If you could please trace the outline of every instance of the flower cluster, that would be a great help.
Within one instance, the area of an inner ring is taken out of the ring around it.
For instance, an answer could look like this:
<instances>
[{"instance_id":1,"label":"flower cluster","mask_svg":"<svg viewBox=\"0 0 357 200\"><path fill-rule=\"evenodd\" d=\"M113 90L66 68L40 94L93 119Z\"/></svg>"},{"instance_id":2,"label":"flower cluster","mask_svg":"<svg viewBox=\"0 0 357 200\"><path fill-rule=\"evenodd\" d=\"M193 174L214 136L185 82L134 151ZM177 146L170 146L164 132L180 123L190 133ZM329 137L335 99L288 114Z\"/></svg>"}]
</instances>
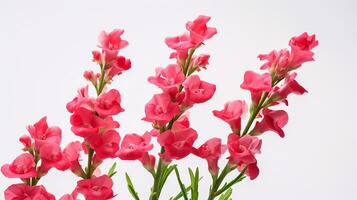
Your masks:
<instances>
[{"instance_id":1,"label":"flower cluster","mask_svg":"<svg viewBox=\"0 0 357 200\"><path fill-rule=\"evenodd\" d=\"M265 62L261 67L262 73L251 71L245 72L241 89L250 91L252 101L249 105L243 100L233 100L225 103L223 109L212 111L213 115L227 123L231 129L224 140L218 137L211 138L198 147L194 144L200 134L190 126L189 111L193 106L206 102L212 98L216 90L216 86L201 79L199 73L209 65L210 54L195 54L205 43L217 33L216 29L207 25L211 17L201 15L194 20L186 23L187 31L180 35L166 38L165 43L173 51L169 56L174 62L164 67L158 67L153 75L148 78L148 82L158 87L160 92L154 94L145 106L145 116L141 119L152 124L152 129L142 134L132 133L125 134L122 140L118 132L119 124L113 117L124 111L121 105L121 96L118 90L106 88L115 78L131 67L131 61L120 54L120 50L127 46L128 42L122 39L123 30L117 29L108 33L104 31L99 34L99 51L92 51L93 60L100 68L99 72L85 71L83 77L95 88L96 96L90 96L89 86L79 88L77 96L65 106L70 114L71 131L81 140L69 143L65 148L61 149L61 128L54 126L48 126L46 116L27 128L29 134L20 137L24 152L14 159L12 163L3 165L0 170L7 178L19 178L22 182L8 187L4 193L6 200L28 199L33 200L54 200L55 196L46 191L45 187L37 184L52 168L62 171L69 170L79 177L76 186L72 192L61 197L60 200L76 200L80 194L87 200L102 200L115 198L112 177L115 173L116 162L106 174L101 174L100 165L107 159L135 160L141 162L143 166L154 178L149 200L158 200L169 175L174 171L180 186L180 194L169 199L183 198L187 200L189 192L192 200L198 200L199 170L193 171L189 168L191 184L187 188L182 181L175 160L180 160L192 154L206 161L212 180L208 200L221 199L229 199L232 186L247 177L253 180L259 175L258 161L256 155L261 153L262 140L259 136L268 131L274 132L281 137L286 136L283 129L288 121L288 114L279 105L288 105L288 96L292 94L301 95L307 92L296 80L296 71L303 63L314 60L312 49L319 44L314 35L304 33L291 39L289 43L290 49L275 50L257 57ZM135 199L140 199L128 174L125 175L129 191ZM234 171L238 172L238 176L222 185L227 175ZM219 161L227 151L227 163L223 169L219 165ZM154 148L154 140L162 149L156 154L149 152ZM87 159L83 162L81 155L85 155Z\"/></svg>"}]
</instances>

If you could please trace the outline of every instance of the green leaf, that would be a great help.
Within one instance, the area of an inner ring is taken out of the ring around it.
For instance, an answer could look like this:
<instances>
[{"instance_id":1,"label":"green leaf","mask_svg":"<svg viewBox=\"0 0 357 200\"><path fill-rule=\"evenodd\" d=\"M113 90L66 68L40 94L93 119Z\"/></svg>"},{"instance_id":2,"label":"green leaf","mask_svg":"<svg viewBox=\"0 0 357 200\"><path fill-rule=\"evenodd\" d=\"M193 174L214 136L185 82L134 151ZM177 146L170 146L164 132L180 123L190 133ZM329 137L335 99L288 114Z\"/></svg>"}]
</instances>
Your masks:
<instances>
[{"instance_id":1,"label":"green leaf","mask_svg":"<svg viewBox=\"0 0 357 200\"><path fill-rule=\"evenodd\" d=\"M181 193L185 200L189 200L188 199L186 188L184 184L182 183L179 172L176 166L175 168L174 168L177 179L178 182L181 190Z\"/></svg>"},{"instance_id":2,"label":"green leaf","mask_svg":"<svg viewBox=\"0 0 357 200\"><path fill-rule=\"evenodd\" d=\"M108 176L110 177L114 176L117 172L116 169L117 163L116 162L114 163L113 164L109 170L108 172Z\"/></svg>"},{"instance_id":3,"label":"green leaf","mask_svg":"<svg viewBox=\"0 0 357 200\"><path fill-rule=\"evenodd\" d=\"M135 200L140 200L140 199L137 192L136 191L130 178L128 174L126 173L125 173L127 185L128 187L128 189L132 196Z\"/></svg>"},{"instance_id":4,"label":"green leaf","mask_svg":"<svg viewBox=\"0 0 357 200\"><path fill-rule=\"evenodd\" d=\"M159 182L159 193L160 193L169 176L174 170L176 166L177 165L172 165L170 166L164 166L162 170L162 174Z\"/></svg>"},{"instance_id":5,"label":"green leaf","mask_svg":"<svg viewBox=\"0 0 357 200\"><path fill-rule=\"evenodd\" d=\"M196 167L195 174L192 169L189 168L189 173L191 181L191 199L194 200L198 200L199 194L198 189L199 179L200 181L199 174L199 169L197 168Z\"/></svg>"},{"instance_id":6,"label":"green leaf","mask_svg":"<svg viewBox=\"0 0 357 200\"><path fill-rule=\"evenodd\" d=\"M231 189L231 187L235 184L240 182L246 178L246 176L244 176L245 172L247 169L247 167L245 167L236 178L235 178L231 181L227 183L223 184L225 185L215 193L215 196L217 196L221 194L227 190L227 189Z\"/></svg>"},{"instance_id":7,"label":"green leaf","mask_svg":"<svg viewBox=\"0 0 357 200\"><path fill-rule=\"evenodd\" d=\"M220 199L218 200L231 200L231 198L230 198L232 194L232 188L230 188L218 198Z\"/></svg>"}]
</instances>

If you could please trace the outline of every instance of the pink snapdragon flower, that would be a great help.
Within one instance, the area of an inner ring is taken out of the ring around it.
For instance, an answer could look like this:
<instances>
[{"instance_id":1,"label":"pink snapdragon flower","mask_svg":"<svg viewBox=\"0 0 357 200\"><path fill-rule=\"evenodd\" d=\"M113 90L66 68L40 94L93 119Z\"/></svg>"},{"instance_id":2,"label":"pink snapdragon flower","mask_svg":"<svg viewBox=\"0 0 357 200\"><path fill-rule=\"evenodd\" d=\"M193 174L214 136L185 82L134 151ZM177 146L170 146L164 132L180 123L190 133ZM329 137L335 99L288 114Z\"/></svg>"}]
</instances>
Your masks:
<instances>
[{"instance_id":1,"label":"pink snapdragon flower","mask_svg":"<svg viewBox=\"0 0 357 200\"><path fill-rule=\"evenodd\" d=\"M77 182L77 191L85 196L86 200L102 200L111 199L114 197L112 188L113 184L112 180L109 176L105 175L101 175L103 176L95 177L90 178L92 179L87 179L81 180Z\"/></svg>"},{"instance_id":2,"label":"pink snapdragon flower","mask_svg":"<svg viewBox=\"0 0 357 200\"><path fill-rule=\"evenodd\" d=\"M188 127L184 127L179 121L178 124L173 126L172 130L168 130L159 135L158 135L157 139L159 144L163 147L164 147L165 151L164 153L159 155L166 161L169 162L173 159L179 160L187 156L192 152L193 148L193 144L197 138L198 136L197 132L193 129Z\"/></svg>"},{"instance_id":3,"label":"pink snapdragon flower","mask_svg":"<svg viewBox=\"0 0 357 200\"><path fill-rule=\"evenodd\" d=\"M104 50L111 51L119 51L119 50L128 46L128 42L124 40L121 39L121 36L124 32L124 30L120 29L116 29L109 33L108 33L104 31L101 32L98 38L100 45L98 46Z\"/></svg>"},{"instance_id":4,"label":"pink snapdragon flower","mask_svg":"<svg viewBox=\"0 0 357 200\"><path fill-rule=\"evenodd\" d=\"M244 80L240 87L243 89L249 90L251 94L252 102L256 105L258 104L261 96L262 92L269 92L272 88L272 79L269 73L259 74L252 71L246 71L244 75Z\"/></svg>"},{"instance_id":5,"label":"pink snapdragon flower","mask_svg":"<svg viewBox=\"0 0 357 200\"><path fill-rule=\"evenodd\" d=\"M214 110L213 112L214 116L215 116L221 119L229 124L231 128L234 133L239 133L241 128L241 120L245 115L247 111L247 105L245 101L239 100L234 100L236 101L232 101L225 103L223 110Z\"/></svg>"},{"instance_id":6,"label":"pink snapdragon flower","mask_svg":"<svg viewBox=\"0 0 357 200\"><path fill-rule=\"evenodd\" d=\"M68 112L72 113L76 111L80 106L89 110L93 110L95 100L94 98L90 98L88 94L88 86L86 86L81 88L77 91L78 94L71 102L67 103L66 107L68 111Z\"/></svg>"},{"instance_id":7,"label":"pink snapdragon flower","mask_svg":"<svg viewBox=\"0 0 357 200\"><path fill-rule=\"evenodd\" d=\"M307 90L298 83L295 79L297 75L296 73L291 73L286 76L285 81L282 87L281 88L277 88L277 92L273 94L273 99L277 101L281 101L288 105L288 101L287 99L288 95L292 94L301 95L307 92Z\"/></svg>"},{"instance_id":8,"label":"pink snapdragon flower","mask_svg":"<svg viewBox=\"0 0 357 200\"><path fill-rule=\"evenodd\" d=\"M70 168L69 169L75 174L79 176L83 176L84 174L84 172L79 162L80 160L80 152L83 151L82 145L80 142L76 141L77 142L72 142L70 143L64 148L63 153L66 158L70 164Z\"/></svg>"},{"instance_id":9,"label":"pink snapdragon flower","mask_svg":"<svg viewBox=\"0 0 357 200\"><path fill-rule=\"evenodd\" d=\"M190 106L196 103L202 103L207 101L212 98L216 90L216 86L213 84L200 80L199 76L197 75L192 75L187 78L183 84L183 86L185 89L185 98L184 103L186 106Z\"/></svg>"},{"instance_id":10,"label":"pink snapdragon flower","mask_svg":"<svg viewBox=\"0 0 357 200\"><path fill-rule=\"evenodd\" d=\"M6 164L1 167L1 171L3 175L9 178L19 178L24 179L38 176L35 167L35 163L34 158L31 154L27 153L23 153L18 156L11 164Z\"/></svg>"},{"instance_id":11,"label":"pink snapdragon flower","mask_svg":"<svg viewBox=\"0 0 357 200\"><path fill-rule=\"evenodd\" d=\"M10 186L6 189L4 193L5 195L5 200L55 200L55 196L47 192L44 186L30 186L26 184L22 183L18 184L15 184Z\"/></svg>"},{"instance_id":12,"label":"pink snapdragon flower","mask_svg":"<svg viewBox=\"0 0 357 200\"><path fill-rule=\"evenodd\" d=\"M42 145L48 142L52 142L57 144L59 145L61 141L61 130L60 128L55 126L51 127L48 127L48 125L46 121L48 117L43 117L37 122L33 125L28 125L27 129L31 136L35 141L35 145L36 149L40 149Z\"/></svg>"},{"instance_id":13,"label":"pink snapdragon flower","mask_svg":"<svg viewBox=\"0 0 357 200\"><path fill-rule=\"evenodd\" d=\"M116 89L112 89L107 92L103 93L97 98L95 103L94 106L95 111L102 117L104 118L108 116L115 115L119 113L124 111L120 104L121 102L121 97L119 91L116 90Z\"/></svg>"},{"instance_id":14,"label":"pink snapdragon flower","mask_svg":"<svg viewBox=\"0 0 357 200\"><path fill-rule=\"evenodd\" d=\"M115 121L114 121L112 117L107 117L104 119L97 116L93 111L80 107L73 114L70 119L72 126L71 130L78 136L83 137L87 137L96 134L106 132L107 130L111 130L119 127L119 123Z\"/></svg>"},{"instance_id":15,"label":"pink snapdragon flower","mask_svg":"<svg viewBox=\"0 0 357 200\"><path fill-rule=\"evenodd\" d=\"M230 155L228 158L230 163L234 165L237 165L239 170L242 170L245 166L249 170L245 172L252 180L256 178L258 175L259 171L257 167L257 161L255 157L255 154L259 154L262 143L261 139L258 139L258 138L254 136L246 135L242 137L236 134L230 134L228 137L228 148Z\"/></svg>"},{"instance_id":16,"label":"pink snapdragon flower","mask_svg":"<svg viewBox=\"0 0 357 200\"><path fill-rule=\"evenodd\" d=\"M145 105L145 112L146 116L142 119L145 121L152 122L157 125L161 126L165 124L171 120L175 115L179 113L179 107L176 103L172 103L170 95L165 93L163 94L158 94L154 95L150 101Z\"/></svg>"},{"instance_id":17,"label":"pink snapdragon flower","mask_svg":"<svg viewBox=\"0 0 357 200\"><path fill-rule=\"evenodd\" d=\"M218 174L219 169L218 165L218 161L220 158L222 154L224 154L227 149L226 145L223 145L220 138L212 138L207 141L197 149L194 149L193 153L197 156L207 160L209 170L211 174L216 175Z\"/></svg>"},{"instance_id":18,"label":"pink snapdragon flower","mask_svg":"<svg viewBox=\"0 0 357 200\"><path fill-rule=\"evenodd\" d=\"M86 140L89 145L95 152L95 158L100 161L105 159L108 158L115 158L118 151L119 150L120 136L118 132L114 130L108 130L107 132L100 134L96 134L88 137Z\"/></svg>"},{"instance_id":19,"label":"pink snapdragon flower","mask_svg":"<svg viewBox=\"0 0 357 200\"><path fill-rule=\"evenodd\" d=\"M302 35L292 37L289 42L289 45L292 47L296 47L302 50L311 50L318 45L318 41L315 38L315 34L311 35L307 35L309 34L305 32L301 34Z\"/></svg>"},{"instance_id":20,"label":"pink snapdragon flower","mask_svg":"<svg viewBox=\"0 0 357 200\"><path fill-rule=\"evenodd\" d=\"M183 83L186 77L185 76L182 71L181 67L176 64L171 64L164 68L156 68L156 75L154 76L150 76L147 81L155 85L161 89L166 93L170 94L173 93L177 93L179 85Z\"/></svg>"},{"instance_id":21,"label":"pink snapdragon flower","mask_svg":"<svg viewBox=\"0 0 357 200\"><path fill-rule=\"evenodd\" d=\"M201 55L193 57L192 58L191 64L190 68L199 71L202 69L207 69L206 67L209 63L209 61L210 55L206 54L201 54Z\"/></svg>"},{"instance_id":22,"label":"pink snapdragon flower","mask_svg":"<svg viewBox=\"0 0 357 200\"><path fill-rule=\"evenodd\" d=\"M24 135L20 137L19 140L24 146L23 150L26 151L30 150L33 146L33 143L31 137L28 136L28 135Z\"/></svg>"},{"instance_id":23,"label":"pink snapdragon flower","mask_svg":"<svg viewBox=\"0 0 357 200\"><path fill-rule=\"evenodd\" d=\"M210 17L202 15L199 15L194 21L190 21L186 23L186 29L190 32L190 36L191 42L198 46L206 40L211 38L211 37L217 33L217 32L216 28L208 27L207 28L207 23L210 19Z\"/></svg>"},{"instance_id":24,"label":"pink snapdragon flower","mask_svg":"<svg viewBox=\"0 0 357 200\"><path fill-rule=\"evenodd\" d=\"M63 153L59 145L58 145L54 143L46 143L41 147L39 151L41 160L41 165L39 168L41 175L46 174L50 169L54 167L59 170L64 171L70 168L71 164L64 154Z\"/></svg>"},{"instance_id":25,"label":"pink snapdragon flower","mask_svg":"<svg viewBox=\"0 0 357 200\"><path fill-rule=\"evenodd\" d=\"M256 123L255 126L252 131L251 135L259 135L263 133L268 131L272 131L276 133L281 137L284 137L285 135L284 131L281 129L287 124L288 120L288 114L283 110L276 110L264 109L262 113L263 113L264 117L261 121Z\"/></svg>"},{"instance_id":26,"label":"pink snapdragon flower","mask_svg":"<svg viewBox=\"0 0 357 200\"><path fill-rule=\"evenodd\" d=\"M185 33L179 36L171 37L167 37L165 40L166 45L172 49L179 51L187 51L195 45L191 42L191 39L189 35L190 34Z\"/></svg>"},{"instance_id":27,"label":"pink snapdragon flower","mask_svg":"<svg viewBox=\"0 0 357 200\"><path fill-rule=\"evenodd\" d=\"M149 142L151 141L151 137L149 133L146 133L141 136L137 134L133 133L134 134L129 134L125 135L121 144L120 149L117 154L120 159L125 160L139 160L142 158L147 156L149 151L153 148L153 145ZM146 159L148 158L143 158Z\"/></svg>"}]
</instances>

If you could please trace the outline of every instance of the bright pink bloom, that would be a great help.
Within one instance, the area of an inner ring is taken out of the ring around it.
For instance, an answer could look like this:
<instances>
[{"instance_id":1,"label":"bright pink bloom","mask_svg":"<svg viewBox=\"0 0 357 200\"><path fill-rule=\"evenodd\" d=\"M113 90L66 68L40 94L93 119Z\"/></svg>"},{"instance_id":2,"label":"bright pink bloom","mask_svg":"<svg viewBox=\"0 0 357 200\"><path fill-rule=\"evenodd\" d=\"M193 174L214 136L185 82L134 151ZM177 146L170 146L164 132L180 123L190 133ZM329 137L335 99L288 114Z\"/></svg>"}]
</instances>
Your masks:
<instances>
[{"instance_id":1,"label":"bright pink bloom","mask_svg":"<svg viewBox=\"0 0 357 200\"><path fill-rule=\"evenodd\" d=\"M272 131L276 133L281 137L285 137L284 131L281 129L287 124L288 120L288 114L283 110L274 110L264 109L263 112L264 117L263 118L260 122L257 122L252 132L253 135L259 135L263 133L268 131Z\"/></svg>"},{"instance_id":2,"label":"bright pink bloom","mask_svg":"<svg viewBox=\"0 0 357 200\"><path fill-rule=\"evenodd\" d=\"M254 165L256 168L257 159L256 161L255 155L260 153L262 142L259 138L253 136L247 135L240 137L239 135L235 134L230 134L228 138L228 149L230 153L230 155L228 158L231 164L236 165L237 165L241 171L244 167L248 166L248 171L246 171L246 174L252 179L256 178L258 174L253 172L258 172L259 174L259 170L254 170ZM250 168L251 168L250 173L248 173Z\"/></svg>"},{"instance_id":3,"label":"bright pink bloom","mask_svg":"<svg viewBox=\"0 0 357 200\"><path fill-rule=\"evenodd\" d=\"M208 66L209 62L210 55L206 54L202 54L196 57L193 57L191 62L192 64L191 68L193 68L197 70L198 71L200 71L202 67L202 69L207 69L206 66L207 64Z\"/></svg>"},{"instance_id":4,"label":"bright pink bloom","mask_svg":"<svg viewBox=\"0 0 357 200\"><path fill-rule=\"evenodd\" d=\"M195 45L191 42L191 40L190 36L186 33L183 34L179 36L171 37L167 37L165 40L165 44L166 42L167 46L175 50L182 51L187 51Z\"/></svg>"},{"instance_id":5,"label":"bright pink bloom","mask_svg":"<svg viewBox=\"0 0 357 200\"><path fill-rule=\"evenodd\" d=\"M77 97L74 98L71 102L67 103L66 107L69 112L72 113L77 110L80 106L89 110L93 110L94 102L95 101L94 99L89 97L88 92L88 86L81 88L77 91L78 93Z\"/></svg>"},{"instance_id":6,"label":"bright pink bloom","mask_svg":"<svg viewBox=\"0 0 357 200\"><path fill-rule=\"evenodd\" d=\"M258 104L261 96L262 92L269 92L272 88L272 81L271 77L269 73L259 74L252 71L246 71L244 75L244 80L240 87L243 89L249 90L251 94L253 103L256 105Z\"/></svg>"},{"instance_id":7,"label":"bright pink bloom","mask_svg":"<svg viewBox=\"0 0 357 200\"><path fill-rule=\"evenodd\" d=\"M158 142L163 148L164 146L165 151L164 153L160 155L165 161L169 162L173 159L179 160L187 156L192 152L193 148L192 146L198 136L196 131L194 129L190 128L184 128L180 123L178 127L174 125L172 130L168 130L158 136Z\"/></svg>"},{"instance_id":8,"label":"bright pink bloom","mask_svg":"<svg viewBox=\"0 0 357 200\"><path fill-rule=\"evenodd\" d=\"M113 184L113 182L111 178L106 175L103 175L99 177L92 177L91 179L87 179L81 180L77 182L77 188L78 192L84 195L86 199L87 200L103 200L110 199L114 197L112 188Z\"/></svg>"},{"instance_id":9,"label":"bright pink bloom","mask_svg":"<svg viewBox=\"0 0 357 200\"><path fill-rule=\"evenodd\" d=\"M293 73L286 76L284 86L283 84L282 88L279 88L276 94L273 94L277 96L278 101L283 101L287 106L288 104L288 103L287 99L288 95L292 93L297 95L301 95L307 92L307 90L298 83L295 79L297 75L296 73Z\"/></svg>"},{"instance_id":10,"label":"bright pink bloom","mask_svg":"<svg viewBox=\"0 0 357 200\"><path fill-rule=\"evenodd\" d=\"M54 143L45 143L39 150L41 160L40 173L42 174L46 174L50 169L54 167L59 170L64 171L68 169L71 165L71 164L67 158L66 158L61 149L60 146Z\"/></svg>"},{"instance_id":11,"label":"bright pink bloom","mask_svg":"<svg viewBox=\"0 0 357 200\"><path fill-rule=\"evenodd\" d=\"M183 84L185 91L186 96L185 97L185 105L191 106L192 105L196 103L202 103L208 101L214 95L216 88L216 86L207 82L203 81L201 81L198 75L193 75L189 77L188 77Z\"/></svg>"},{"instance_id":12,"label":"bright pink bloom","mask_svg":"<svg viewBox=\"0 0 357 200\"><path fill-rule=\"evenodd\" d=\"M150 143L151 139L150 133L146 133L141 136L137 134L133 133L134 134L129 134L125 135L121 144L120 149L117 154L120 159L125 160L136 160L140 159L144 156L147 156L149 150L150 151L153 147L152 143L151 145Z\"/></svg>"},{"instance_id":13,"label":"bright pink bloom","mask_svg":"<svg viewBox=\"0 0 357 200\"><path fill-rule=\"evenodd\" d=\"M101 32L98 39L100 44L99 47L103 49L104 50L114 51L118 51L123 48L125 48L128 44L128 42L124 40L121 39L121 36L124 32L124 30L120 29L116 29L109 33L108 33L104 31Z\"/></svg>"},{"instance_id":14,"label":"bright pink bloom","mask_svg":"<svg viewBox=\"0 0 357 200\"><path fill-rule=\"evenodd\" d=\"M126 58L123 56L116 56L115 58L109 61L109 66L107 70L106 71L109 78L110 79L116 75L120 75L122 72L127 70L131 68L131 60Z\"/></svg>"},{"instance_id":15,"label":"bright pink bloom","mask_svg":"<svg viewBox=\"0 0 357 200\"><path fill-rule=\"evenodd\" d=\"M31 149L33 144L32 145L32 140L28 135L24 135L20 137L19 140L24 146L23 150L26 151L27 151Z\"/></svg>"},{"instance_id":16,"label":"bright pink bloom","mask_svg":"<svg viewBox=\"0 0 357 200\"><path fill-rule=\"evenodd\" d=\"M153 122L153 123L161 126L165 124L171 120L175 115L179 113L179 106L175 103L171 102L171 98L170 95L166 94L157 94L153 96L153 97L145 106L145 112L146 116L142 119L149 122Z\"/></svg>"},{"instance_id":17,"label":"bright pink bloom","mask_svg":"<svg viewBox=\"0 0 357 200\"><path fill-rule=\"evenodd\" d=\"M182 71L181 67L176 64L171 64L164 68L156 68L156 75L154 76L150 76L148 79L149 82L157 86L162 89L165 93L172 93L178 92L178 89L179 85L183 83L186 77L185 76Z\"/></svg>"},{"instance_id":18,"label":"bright pink bloom","mask_svg":"<svg viewBox=\"0 0 357 200\"><path fill-rule=\"evenodd\" d=\"M106 132L105 133L93 135L87 138L86 140L89 144L92 149L94 149L95 153L96 159L101 160L108 158L115 158L117 153L119 149L120 137L118 132L114 130L110 130Z\"/></svg>"},{"instance_id":19,"label":"bright pink bloom","mask_svg":"<svg viewBox=\"0 0 357 200\"><path fill-rule=\"evenodd\" d=\"M139 160L147 170L151 171L154 170L156 160L155 156L151 155L150 155L147 153L143 155Z\"/></svg>"},{"instance_id":20,"label":"bright pink bloom","mask_svg":"<svg viewBox=\"0 0 357 200\"><path fill-rule=\"evenodd\" d=\"M5 195L5 200L55 200L55 196L47 192L44 186L28 186L27 184L21 183L19 184L15 184L10 186L6 189L4 193Z\"/></svg>"},{"instance_id":21,"label":"bright pink bloom","mask_svg":"<svg viewBox=\"0 0 357 200\"><path fill-rule=\"evenodd\" d=\"M119 113L124 111L120 104L121 102L121 97L119 91L116 90L116 89L112 89L107 92L103 93L97 98L95 103L94 106L95 111L102 117L106 117L111 115L115 115Z\"/></svg>"},{"instance_id":22,"label":"bright pink bloom","mask_svg":"<svg viewBox=\"0 0 357 200\"><path fill-rule=\"evenodd\" d=\"M190 21L186 23L186 28L190 33L191 42L197 45L199 45L206 40L210 38L217 33L217 32L216 28L207 27L207 23L210 19L210 17L201 15L193 21Z\"/></svg>"},{"instance_id":23,"label":"bright pink bloom","mask_svg":"<svg viewBox=\"0 0 357 200\"><path fill-rule=\"evenodd\" d=\"M222 154L224 154L227 149L228 148L224 145L223 145L220 138L213 138L207 141L197 149L194 150L193 153L198 156L202 158L207 160L209 170L212 174L217 175L219 170L218 164L218 160L219 160Z\"/></svg>"},{"instance_id":24,"label":"bright pink bloom","mask_svg":"<svg viewBox=\"0 0 357 200\"><path fill-rule=\"evenodd\" d=\"M234 100L236 101L232 101L225 103L223 110L217 111L219 110L214 110L213 112L214 116L215 116L221 119L229 124L234 133L239 133L241 128L241 118L244 117L247 111L247 105L245 101L239 100Z\"/></svg>"},{"instance_id":25,"label":"bright pink bloom","mask_svg":"<svg viewBox=\"0 0 357 200\"><path fill-rule=\"evenodd\" d=\"M83 149L82 150L82 145L80 142L76 141L77 142L72 142L65 147L63 151L63 153L66 158L70 164L70 170L75 174L79 176L83 175L84 173L79 162L80 154L80 153Z\"/></svg>"},{"instance_id":26,"label":"bright pink bloom","mask_svg":"<svg viewBox=\"0 0 357 200\"><path fill-rule=\"evenodd\" d=\"M96 77L93 71L91 69L90 71L86 71L83 73L83 77L87 80L89 81L96 80Z\"/></svg>"},{"instance_id":27,"label":"bright pink bloom","mask_svg":"<svg viewBox=\"0 0 357 200\"><path fill-rule=\"evenodd\" d=\"M24 179L38 176L35 167L35 163L34 158L31 154L27 153L24 153L20 155L10 164L6 164L1 167L1 171L4 175L5 176L9 178L19 178Z\"/></svg>"},{"instance_id":28,"label":"bright pink bloom","mask_svg":"<svg viewBox=\"0 0 357 200\"><path fill-rule=\"evenodd\" d=\"M318 45L318 41L315 38L315 34L311 35L309 35L305 32L301 34L301 35L293 37L290 39L289 44L292 47L296 47L300 49L301 50L305 50L307 51L312 49L316 46Z\"/></svg>"},{"instance_id":29,"label":"bright pink bloom","mask_svg":"<svg viewBox=\"0 0 357 200\"><path fill-rule=\"evenodd\" d=\"M104 119L97 116L95 112L88 110L84 108L80 107L74 113L71 117L70 120L72 126L71 130L77 135L81 137L87 137L92 135L95 134L106 132L107 130L111 130L119 127L119 123L115 121L114 121L112 117L107 117Z\"/></svg>"},{"instance_id":30,"label":"bright pink bloom","mask_svg":"<svg viewBox=\"0 0 357 200\"><path fill-rule=\"evenodd\" d=\"M48 127L46 120L48 118L44 117L37 122L33 125L28 125L27 129L31 135L31 136L35 141L35 145L36 149L39 149L44 143L51 142L55 143L59 145L61 141L61 130L60 128L55 126L51 127Z\"/></svg>"}]
</instances>

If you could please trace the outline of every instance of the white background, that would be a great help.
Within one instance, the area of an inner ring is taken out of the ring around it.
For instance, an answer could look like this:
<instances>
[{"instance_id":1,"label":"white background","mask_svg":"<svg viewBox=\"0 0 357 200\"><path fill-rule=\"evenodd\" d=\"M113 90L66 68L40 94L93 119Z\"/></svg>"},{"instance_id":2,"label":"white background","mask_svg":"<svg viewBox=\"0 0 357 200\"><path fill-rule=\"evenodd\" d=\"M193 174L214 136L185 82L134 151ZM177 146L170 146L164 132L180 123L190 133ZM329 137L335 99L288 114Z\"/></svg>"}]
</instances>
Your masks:
<instances>
[{"instance_id":1,"label":"white background","mask_svg":"<svg viewBox=\"0 0 357 200\"><path fill-rule=\"evenodd\" d=\"M86 84L81 73L86 69L98 69L91 61L91 50L96 48L98 33L102 30L110 30L123 27L126 31L123 37L130 42L129 47L122 51L123 55L130 57L133 65L132 69L117 79L111 87L119 89L122 94L122 104L126 111L117 118L121 124L119 131L123 135L131 132L142 133L151 126L140 120L144 115L144 105L158 89L146 82L146 78L154 73L154 67L165 66L171 62L168 58L170 51L163 42L166 36L178 35L185 30L185 23L201 14L212 16L209 26L217 27L219 33L199 51L211 54L209 69L201 73L202 79L217 84L217 92L212 100L191 110L192 125L199 133L198 145L207 139L214 136L225 138L229 132L227 125L212 116L211 110L222 108L225 101L241 98L249 99L248 93L239 88L245 70L258 70L260 63L256 57L259 53L265 53L275 48L285 48L291 36L297 35L305 31L316 34L321 44L316 48L316 62L307 63L299 71L298 80L310 92L303 96L292 96L287 110L290 116L289 124L285 128L286 138L282 139L270 132L263 136L262 154L258 156L261 173L257 180L251 181L247 180L235 187L233 200L264 199L286 200L317 199L332 200L337 199L352 200L357 198L356 147L357 138L355 130L356 116L356 65L357 7L355 1L307 0L282 1L137 1L9 1L0 0L0 84L1 88L0 109L0 163L11 162L20 152L19 136L26 133L25 127L47 114L49 125L59 125L63 131L63 145L77 138L70 131L69 115L64 106L75 96L77 88ZM119 172L114 178L116 184L114 190L120 195L115 199L129 199L123 175L126 170L131 176L141 196L146 199L152 182L151 178L138 162L119 162ZM75 185L74 176L69 172L61 173L54 170L39 183L46 185L47 189L58 197L65 193L71 192ZM205 175L201 185L201 199L205 199L210 181L204 161L192 156L178 163L183 174L189 166L199 166ZM173 175L164 189L163 200L179 191ZM7 179L0 175L0 191L4 191L7 186L18 181ZM111 161L101 168L106 171Z\"/></svg>"}]
</instances>

